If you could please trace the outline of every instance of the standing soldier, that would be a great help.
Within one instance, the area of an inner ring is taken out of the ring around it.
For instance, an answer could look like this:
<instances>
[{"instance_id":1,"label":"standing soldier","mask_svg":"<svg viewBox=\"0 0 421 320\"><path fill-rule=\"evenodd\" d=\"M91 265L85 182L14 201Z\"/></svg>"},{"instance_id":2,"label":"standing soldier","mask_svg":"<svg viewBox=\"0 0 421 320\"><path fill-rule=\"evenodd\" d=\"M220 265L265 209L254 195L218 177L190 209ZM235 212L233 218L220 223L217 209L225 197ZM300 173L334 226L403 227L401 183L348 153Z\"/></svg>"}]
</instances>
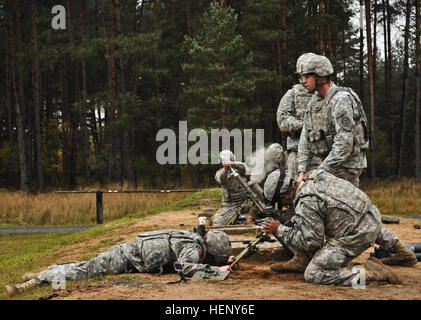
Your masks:
<instances>
[{"instance_id":1,"label":"standing soldier","mask_svg":"<svg viewBox=\"0 0 421 320\"><path fill-rule=\"evenodd\" d=\"M309 102L313 94L314 93L307 89L300 83L295 85L289 90L286 93L282 98L279 104L277 112L277 120L280 131L287 133L287 145L288 157L287 166L290 172L296 177L297 173L297 153L300 135L303 125L303 118ZM296 71L298 74L302 68L303 60L316 55L312 53L306 53L297 58Z\"/></svg>"},{"instance_id":2,"label":"standing soldier","mask_svg":"<svg viewBox=\"0 0 421 320\"><path fill-rule=\"evenodd\" d=\"M311 99L307 110L304 116L304 123L300 138L298 150L298 183L303 178L304 173L316 168L323 169L339 177L349 181L359 187L359 177L363 169L367 167L366 152L368 145L368 129L366 116L359 97L352 89L336 86L330 78L334 71L329 59L320 55L314 55L304 59L299 71L303 85L310 91L315 92Z\"/></svg>"},{"instance_id":3,"label":"standing soldier","mask_svg":"<svg viewBox=\"0 0 421 320\"><path fill-rule=\"evenodd\" d=\"M355 186L359 187L359 178L363 169L367 167L366 151L369 143L368 124L362 103L357 94L350 88L340 87L334 84L331 78L334 71L329 59L321 55L315 55L304 60L299 71L303 85L309 90L315 92L311 99L307 110L304 116L304 123L300 138L298 150L298 167L299 175L297 181L298 185L306 172L315 169L321 169L350 182ZM379 234L379 240L387 241L387 231L383 226ZM392 247L396 250L404 250L401 242L395 241ZM389 263L398 264L406 263L397 258L389 260Z\"/></svg>"}]
</instances>

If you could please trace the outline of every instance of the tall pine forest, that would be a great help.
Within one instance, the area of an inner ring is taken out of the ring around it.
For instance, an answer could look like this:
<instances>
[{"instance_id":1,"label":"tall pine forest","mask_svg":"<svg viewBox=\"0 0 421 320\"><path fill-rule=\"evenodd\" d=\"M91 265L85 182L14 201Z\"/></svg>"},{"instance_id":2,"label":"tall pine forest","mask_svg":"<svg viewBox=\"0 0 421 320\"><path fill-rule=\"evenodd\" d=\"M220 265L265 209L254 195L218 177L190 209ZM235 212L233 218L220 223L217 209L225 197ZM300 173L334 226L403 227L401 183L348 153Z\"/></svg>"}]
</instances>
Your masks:
<instances>
[{"instance_id":1,"label":"tall pine forest","mask_svg":"<svg viewBox=\"0 0 421 320\"><path fill-rule=\"evenodd\" d=\"M406 177L420 181L421 43L421 0L145 0L0 0L0 178L0 190L19 190L27 194L64 189L114 187L127 189L173 188L215 186L214 174L219 165L206 164L158 164L155 153L160 144L156 137L158 130L168 128L178 134L180 121L187 121L189 130L199 127L207 132L215 128L264 129L265 144L279 142L285 146L287 137L278 130L276 112L280 99L299 79L295 71L297 58L307 51L329 57L335 71L333 82L353 88L362 99L370 127L370 148L367 154L368 166L362 175L365 180L398 179ZM66 11L51 10L58 5Z\"/></svg>"}]
</instances>

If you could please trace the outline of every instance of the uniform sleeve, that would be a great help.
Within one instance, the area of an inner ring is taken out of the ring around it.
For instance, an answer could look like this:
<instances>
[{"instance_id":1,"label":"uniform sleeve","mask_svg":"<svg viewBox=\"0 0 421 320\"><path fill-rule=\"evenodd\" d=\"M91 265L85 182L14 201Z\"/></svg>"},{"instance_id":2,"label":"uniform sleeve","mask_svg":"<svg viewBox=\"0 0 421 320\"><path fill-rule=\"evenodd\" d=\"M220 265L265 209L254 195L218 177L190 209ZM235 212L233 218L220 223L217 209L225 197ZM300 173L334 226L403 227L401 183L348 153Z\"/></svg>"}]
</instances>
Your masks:
<instances>
[{"instance_id":1,"label":"uniform sleeve","mask_svg":"<svg viewBox=\"0 0 421 320\"><path fill-rule=\"evenodd\" d=\"M298 168L298 172L302 172L300 171L306 172L307 170L307 165L308 165L312 155L311 151L306 135L306 124L304 123L303 129L300 136L300 141L299 141L297 157Z\"/></svg>"},{"instance_id":2,"label":"uniform sleeve","mask_svg":"<svg viewBox=\"0 0 421 320\"><path fill-rule=\"evenodd\" d=\"M232 165L233 168L239 171L239 173L241 176L245 176L247 171L248 167L245 163L239 162L234 162Z\"/></svg>"},{"instance_id":3,"label":"uniform sleeve","mask_svg":"<svg viewBox=\"0 0 421 320\"><path fill-rule=\"evenodd\" d=\"M294 93L291 88L282 98L279 104L277 111L277 120L278 126L281 131L300 131L303 125L303 121L296 119L294 115L295 114L294 97Z\"/></svg>"},{"instance_id":4,"label":"uniform sleeve","mask_svg":"<svg viewBox=\"0 0 421 320\"><path fill-rule=\"evenodd\" d=\"M200 248L196 245L186 245L182 250L179 255L177 261L182 264L182 271L184 275L188 276L192 276L198 271L202 271L209 270L218 271L219 269L218 267L205 264L200 264L199 261L200 260L199 253Z\"/></svg>"},{"instance_id":5,"label":"uniform sleeve","mask_svg":"<svg viewBox=\"0 0 421 320\"><path fill-rule=\"evenodd\" d=\"M217 184L222 185L224 184L226 179L228 175L228 170L226 170L223 168L222 168L218 170L215 175L215 180L219 183Z\"/></svg>"},{"instance_id":6,"label":"uniform sleeve","mask_svg":"<svg viewBox=\"0 0 421 320\"><path fill-rule=\"evenodd\" d=\"M334 138L331 151L319 167L321 169L328 171L341 167L343 163L347 160L352 153L354 149L355 136L354 132L355 122L353 116L353 110L351 96L347 93L341 93L339 97L332 107L332 116L336 134Z\"/></svg>"},{"instance_id":7,"label":"uniform sleeve","mask_svg":"<svg viewBox=\"0 0 421 320\"><path fill-rule=\"evenodd\" d=\"M296 213L291 219L289 225L292 224L292 228L281 224L278 228L276 235L284 240L286 244L298 249L308 252L315 252L323 246L324 236L324 222L321 209L320 209L324 202L314 195L300 199L295 211Z\"/></svg>"}]
</instances>

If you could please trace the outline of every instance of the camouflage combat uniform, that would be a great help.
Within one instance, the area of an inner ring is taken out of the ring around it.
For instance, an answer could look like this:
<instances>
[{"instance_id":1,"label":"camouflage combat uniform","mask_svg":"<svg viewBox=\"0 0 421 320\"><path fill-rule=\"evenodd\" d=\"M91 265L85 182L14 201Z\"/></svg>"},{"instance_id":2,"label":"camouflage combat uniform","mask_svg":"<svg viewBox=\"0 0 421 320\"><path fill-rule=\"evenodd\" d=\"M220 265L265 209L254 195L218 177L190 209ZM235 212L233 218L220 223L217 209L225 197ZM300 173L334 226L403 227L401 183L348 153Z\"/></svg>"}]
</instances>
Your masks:
<instances>
[{"instance_id":1,"label":"camouflage combat uniform","mask_svg":"<svg viewBox=\"0 0 421 320\"><path fill-rule=\"evenodd\" d=\"M222 198L221 209L216 214L213 220L212 225L217 226L228 225L236 212L243 204L240 214L250 213L251 214L255 214L255 209L253 203L249 198L243 187L229 170L230 169L221 168L216 173L215 178L222 189ZM247 166L240 162L236 162L231 166L238 171L241 178L244 179Z\"/></svg>"},{"instance_id":2,"label":"camouflage combat uniform","mask_svg":"<svg viewBox=\"0 0 421 320\"><path fill-rule=\"evenodd\" d=\"M357 281L360 272L358 268L347 267L349 262L375 243L379 244L383 249L390 249L399 240L394 234L382 227L379 210L371 202L367 195L347 181L342 180L323 170L314 170L303 180L298 189L294 200L295 206L295 215L286 226L281 224L278 229L276 235L282 238L287 245L306 253L308 257L312 258L305 271L304 276L307 281L320 284L351 285L353 281Z\"/></svg>"},{"instance_id":3,"label":"camouflage combat uniform","mask_svg":"<svg viewBox=\"0 0 421 320\"><path fill-rule=\"evenodd\" d=\"M367 120L361 103L357 95L349 88L338 87L332 81L324 99L317 91L309 102L309 106L304 116L304 123L300 138L298 150L298 171L306 172L316 168L323 169L339 177L349 181L359 187L359 177L363 169L367 167L367 163L365 150L368 148L368 143Z\"/></svg>"},{"instance_id":4,"label":"camouflage combat uniform","mask_svg":"<svg viewBox=\"0 0 421 320\"><path fill-rule=\"evenodd\" d=\"M139 234L135 241L113 246L108 251L99 254L90 260L81 262L74 262L50 266L46 271L37 276L36 280L37 284L50 283L61 274L65 275L65 280L78 280L96 277L96 276L111 275L134 272L147 273L151 273L174 272L173 266L176 261L182 263L182 271L184 275L191 276L198 271L210 270L218 271L218 267L208 265L202 263L207 253L207 249L203 238L198 234L190 231L176 230L159 230Z\"/></svg>"},{"instance_id":5,"label":"camouflage combat uniform","mask_svg":"<svg viewBox=\"0 0 421 320\"><path fill-rule=\"evenodd\" d=\"M308 91L302 84L296 84L289 90L286 93L282 98L277 109L277 121L280 131L288 133L287 142L288 159L287 164L288 169L295 178L297 174L297 153L300 135L303 125L303 118L309 102L313 94Z\"/></svg>"}]
</instances>

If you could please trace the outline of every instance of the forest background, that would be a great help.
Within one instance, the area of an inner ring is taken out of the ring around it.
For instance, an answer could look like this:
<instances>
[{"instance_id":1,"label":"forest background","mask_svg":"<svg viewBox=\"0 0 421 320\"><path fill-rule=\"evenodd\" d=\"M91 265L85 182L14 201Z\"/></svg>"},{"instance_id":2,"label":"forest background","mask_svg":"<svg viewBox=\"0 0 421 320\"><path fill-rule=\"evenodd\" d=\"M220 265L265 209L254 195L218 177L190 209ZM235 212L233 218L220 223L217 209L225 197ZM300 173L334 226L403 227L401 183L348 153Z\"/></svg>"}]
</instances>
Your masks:
<instances>
[{"instance_id":1,"label":"forest background","mask_svg":"<svg viewBox=\"0 0 421 320\"><path fill-rule=\"evenodd\" d=\"M159 165L156 160L156 133L163 128L171 128L177 133L179 121L187 120L189 128L202 128L209 132L211 128L265 129L265 143L280 142L285 146L286 138L279 130L276 121L276 111L282 95L299 80L295 73L296 59L304 52L324 53L331 61L335 70L334 82L354 89L362 99L370 125L369 167L362 174L366 180L413 178L420 182L420 113L421 107L420 0L366 0L362 1L322 0L228 0L224 1L160 0L42 0L0 0L0 117L0 187L9 190L20 190L26 194L64 189L119 186L126 189L216 186L214 175L218 165ZM62 5L65 9L65 29L54 29L52 7ZM401 35L393 38L393 31Z\"/></svg>"}]
</instances>

